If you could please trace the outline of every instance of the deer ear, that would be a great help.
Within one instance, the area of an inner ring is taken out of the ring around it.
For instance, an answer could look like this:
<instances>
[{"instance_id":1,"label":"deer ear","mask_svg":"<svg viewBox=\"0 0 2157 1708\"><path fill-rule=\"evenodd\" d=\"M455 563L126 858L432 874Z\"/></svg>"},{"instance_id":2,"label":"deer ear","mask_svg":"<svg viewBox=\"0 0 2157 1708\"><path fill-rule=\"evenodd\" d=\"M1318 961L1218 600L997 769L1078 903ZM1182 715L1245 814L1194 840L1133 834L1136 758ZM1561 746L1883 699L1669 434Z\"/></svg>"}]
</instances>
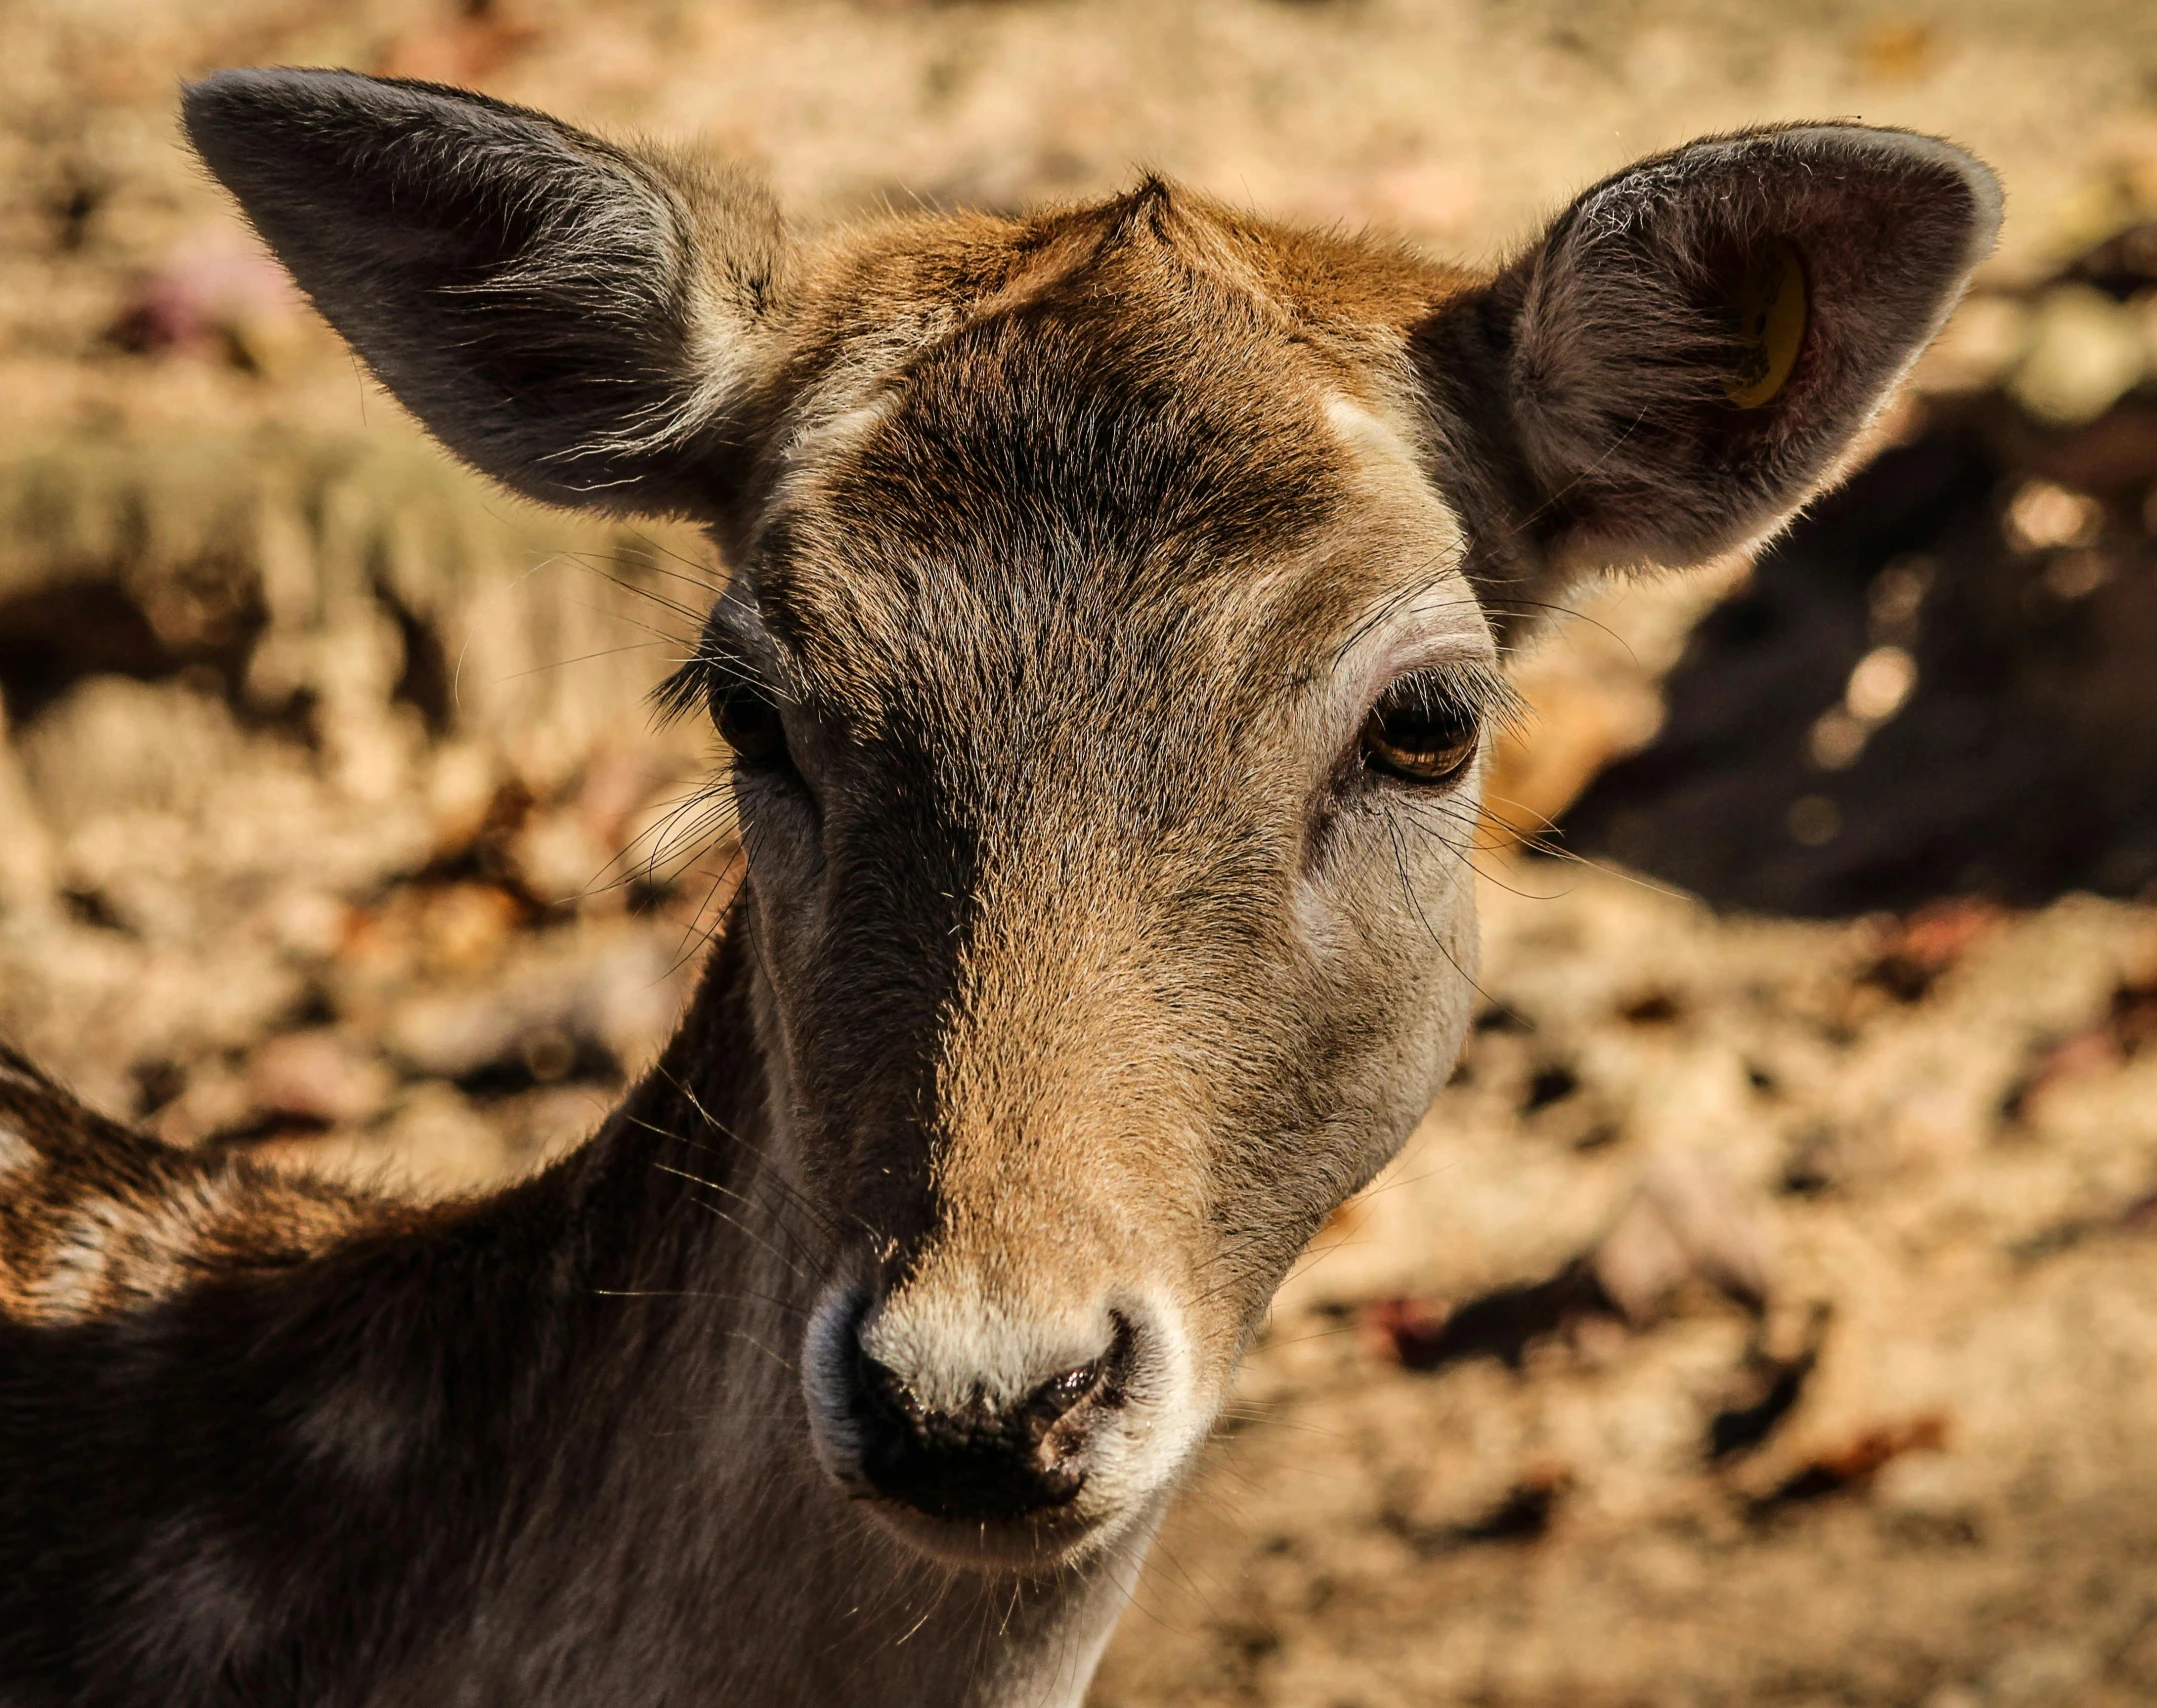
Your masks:
<instances>
[{"instance_id":1,"label":"deer ear","mask_svg":"<svg viewBox=\"0 0 2157 1708\"><path fill-rule=\"evenodd\" d=\"M310 298L378 376L452 451L528 497L616 510L716 514L741 456L746 400L772 365L788 252L775 208L759 188L708 169L633 155L542 115L454 89L329 71L253 70L221 72L185 91L188 137Z\"/></svg>"},{"instance_id":2,"label":"deer ear","mask_svg":"<svg viewBox=\"0 0 2157 1708\"><path fill-rule=\"evenodd\" d=\"M1545 568L1694 564L1771 531L1828 478L1909 365L1937 331L1996 236L2002 198L1991 171L1952 145L1907 133L1852 126L1806 126L1709 139L1631 167L1587 191L1467 309L1484 398L1470 412L1505 416L1480 435L1504 462L1512 528L1537 544Z\"/></svg>"}]
</instances>

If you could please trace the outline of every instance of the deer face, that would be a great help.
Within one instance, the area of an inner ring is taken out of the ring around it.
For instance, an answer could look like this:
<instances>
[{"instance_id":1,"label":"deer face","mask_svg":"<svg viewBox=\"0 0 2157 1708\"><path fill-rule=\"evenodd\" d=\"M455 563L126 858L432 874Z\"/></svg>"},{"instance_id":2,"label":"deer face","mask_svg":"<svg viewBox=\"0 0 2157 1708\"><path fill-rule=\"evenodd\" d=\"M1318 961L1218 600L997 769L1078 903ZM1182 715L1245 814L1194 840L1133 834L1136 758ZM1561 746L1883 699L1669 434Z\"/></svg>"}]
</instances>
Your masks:
<instances>
[{"instance_id":1,"label":"deer face","mask_svg":"<svg viewBox=\"0 0 2157 1708\"><path fill-rule=\"evenodd\" d=\"M535 497L706 517L735 571L675 694L708 705L731 747L749 876L732 929L752 936L776 1147L838 1230L801 1355L810 1436L824 1468L912 1544L958 1562L1045 1567L1146 1522L1212 1420L1246 1341L1290 1261L1327 1214L1382 1167L1451 1069L1474 987L1470 853L1489 734L1508 713L1498 645L1585 567L1696 562L1770 530L1827 477L1990 242L1997 193L1984 169L1942 143L1856 128L1789 129L1697 144L1592 188L1512 267L1477 280L1375 246L1289 234L1151 184L1109 203L1022 220L926 219L794 246L754 189L470 96L331 73L235 73L189 92L194 140L330 319L454 451Z\"/></svg>"},{"instance_id":2,"label":"deer face","mask_svg":"<svg viewBox=\"0 0 2157 1708\"><path fill-rule=\"evenodd\" d=\"M1177 254L1155 231L1114 235L1081 268L916 356L785 475L695 667L735 748L758 960L768 979L765 1019L800 1155L830 1218L860 1235L830 1280L807 1357L809 1395L824 1462L928 1542L979 1551L987 1518L1027 1549L1141 1513L1209 1423L1241 1346L1286 1266L1324 1216L1386 1160L1445 1077L1467 1015L1474 942L1467 856L1486 734L1506 705L1491 628L1464 573L1464 535L1377 378L1312 360L1276 329L1244 326L1239 349L1164 274Z\"/></svg>"}]
</instances>

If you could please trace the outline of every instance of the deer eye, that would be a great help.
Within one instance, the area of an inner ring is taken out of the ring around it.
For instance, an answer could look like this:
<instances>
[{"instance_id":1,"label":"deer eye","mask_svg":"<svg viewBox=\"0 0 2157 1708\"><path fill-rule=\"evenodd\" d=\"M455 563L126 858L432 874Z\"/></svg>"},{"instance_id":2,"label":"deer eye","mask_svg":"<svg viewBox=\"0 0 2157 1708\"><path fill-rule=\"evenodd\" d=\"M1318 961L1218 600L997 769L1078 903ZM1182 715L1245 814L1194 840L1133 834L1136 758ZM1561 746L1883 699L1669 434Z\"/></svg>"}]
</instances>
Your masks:
<instances>
[{"instance_id":1,"label":"deer eye","mask_svg":"<svg viewBox=\"0 0 2157 1708\"><path fill-rule=\"evenodd\" d=\"M784 725L777 703L760 684L730 680L715 691L712 701L713 717L719 733L740 762L753 768L770 769L785 765L789 756Z\"/></svg>"},{"instance_id":2,"label":"deer eye","mask_svg":"<svg viewBox=\"0 0 2157 1708\"><path fill-rule=\"evenodd\" d=\"M1412 782L1431 784L1451 781L1472 761L1480 741L1482 722L1477 706L1462 696L1438 671L1418 671L1398 679L1381 696L1367 718L1361 734L1361 749L1366 765Z\"/></svg>"}]
</instances>

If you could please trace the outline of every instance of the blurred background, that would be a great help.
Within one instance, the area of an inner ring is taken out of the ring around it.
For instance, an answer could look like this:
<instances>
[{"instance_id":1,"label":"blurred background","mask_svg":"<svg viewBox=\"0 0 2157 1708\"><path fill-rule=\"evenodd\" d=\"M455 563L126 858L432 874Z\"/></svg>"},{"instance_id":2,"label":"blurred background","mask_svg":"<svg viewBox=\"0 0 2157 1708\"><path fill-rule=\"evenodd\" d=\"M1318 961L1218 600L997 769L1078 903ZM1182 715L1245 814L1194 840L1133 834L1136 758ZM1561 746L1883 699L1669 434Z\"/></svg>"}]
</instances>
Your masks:
<instances>
[{"instance_id":1,"label":"blurred background","mask_svg":"<svg viewBox=\"0 0 2157 1708\"><path fill-rule=\"evenodd\" d=\"M1198 1487L1175 1516L1094 1693L1103 1707L1742 1704L2002 1708L2157 1702L2157 329L2157 11L2140 0L1783 0L1033 0L941 5L892 0L0 0L0 1026L106 1109L182 1143L456 1192L531 1166L579 1138L667 1031L738 868L706 796L715 758L701 729L656 730L644 706L721 573L694 535L585 522L520 506L448 466L310 317L176 141L178 81L222 64L330 64L472 85L595 126L694 139L765 169L799 216L1110 192L1143 164L1284 216L1387 227L1455 256L1493 259L1601 172L1695 134L1774 118L1848 116L1952 135L1995 163L2010 192L2005 243L1851 483L1756 564L1597 592L1517 667L1539 718L1499 765L1484 860L1488 996L1458 1077L1394 1171L1334 1221L1284 1294Z\"/></svg>"}]
</instances>

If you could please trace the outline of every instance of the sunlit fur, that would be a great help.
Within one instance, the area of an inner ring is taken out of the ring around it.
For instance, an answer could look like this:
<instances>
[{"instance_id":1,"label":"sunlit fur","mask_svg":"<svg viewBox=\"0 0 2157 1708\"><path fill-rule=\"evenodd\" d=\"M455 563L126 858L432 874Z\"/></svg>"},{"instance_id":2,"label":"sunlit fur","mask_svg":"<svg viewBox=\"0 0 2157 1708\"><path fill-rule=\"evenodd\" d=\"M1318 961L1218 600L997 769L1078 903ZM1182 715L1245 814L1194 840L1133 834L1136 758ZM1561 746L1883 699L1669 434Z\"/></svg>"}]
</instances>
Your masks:
<instances>
[{"instance_id":1,"label":"sunlit fur","mask_svg":"<svg viewBox=\"0 0 2157 1708\"><path fill-rule=\"evenodd\" d=\"M1509 713L1500 648L1586 566L1688 560L1771 528L1827 476L1989 243L1997 197L1983 168L1940 143L1853 128L1768 131L1683 149L1599 186L1505 270L1478 277L1374 240L1292 232L1150 179L1110 201L1013 217L934 214L799 237L741 180L458 92L331 73L227 73L188 92L189 134L330 321L452 450L529 494L702 517L733 571L669 703L753 692L785 731L731 779L748 872L680 1032L588 1145L493 1197L413 1208L170 1151L92 1117L20 1061L0 1069L0 1701L47 1704L1074 1704L1277 1283L1322 1219L1383 1166L1448 1075L1474 999L1473 838L1482 761L1426 785L1366 765L1359 732L1404 675L1493 727ZM1084 1479L1060 1506L969 1525L889 1497L863 1475L855 1344L924 1407L1009 1407L1058 1371L1120 1347L1113 1395L1089 1415ZM1734 345L1715 317L1718 270L1773 240L1807 256L1815 315L1784 394L1743 416L1716 399Z\"/></svg>"}]
</instances>

